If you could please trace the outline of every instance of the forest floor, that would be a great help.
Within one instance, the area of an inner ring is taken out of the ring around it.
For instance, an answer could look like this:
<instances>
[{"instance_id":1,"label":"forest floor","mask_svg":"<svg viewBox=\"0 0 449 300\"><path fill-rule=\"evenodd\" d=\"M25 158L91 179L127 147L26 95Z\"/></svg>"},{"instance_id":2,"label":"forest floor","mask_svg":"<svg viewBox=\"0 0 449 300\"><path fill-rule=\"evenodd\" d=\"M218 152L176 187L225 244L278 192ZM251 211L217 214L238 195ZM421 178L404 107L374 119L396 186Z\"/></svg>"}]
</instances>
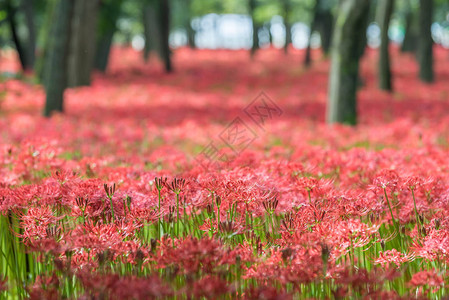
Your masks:
<instances>
[{"instance_id":1,"label":"forest floor","mask_svg":"<svg viewBox=\"0 0 449 300\"><path fill-rule=\"evenodd\" d=\"M122 299L183 296L214 298L222 296L271 299L339 297L420 297L441 298L448 295L449 205L449 53L440 47L435 49L436 83L426 84L419 82L415 58L392 47L393 93L381 92L376 85L377 51L368 49L360 70L363 81L358 100L359 126L325 125L329 61L314 50L312 67L303 68L303 51L293 50L287 55L276 49L260 50L252 61L247 51L177 49L174 53L175 73L166 75L155 58L144 64L141 54L129 49L114 48L107 74L94 74L92 86L66 90L65 112L48 119L41 116L45 98L42 87L34 84L30 74L14 79L19 64L8 52L0 56L0 182L0 292L19 298L43 294L58 297L80 297L87 294Z\"/></svg>"}]
</instances>

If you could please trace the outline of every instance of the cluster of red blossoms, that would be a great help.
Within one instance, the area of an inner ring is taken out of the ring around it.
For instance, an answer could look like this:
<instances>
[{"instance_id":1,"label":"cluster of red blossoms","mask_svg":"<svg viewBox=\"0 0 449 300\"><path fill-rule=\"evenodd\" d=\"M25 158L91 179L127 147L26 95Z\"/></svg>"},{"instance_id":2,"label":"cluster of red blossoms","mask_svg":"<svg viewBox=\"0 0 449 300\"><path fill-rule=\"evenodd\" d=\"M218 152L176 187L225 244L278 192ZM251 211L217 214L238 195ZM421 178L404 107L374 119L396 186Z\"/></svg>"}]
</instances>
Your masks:
<instances>
[{"instance_id":1,"label":"cluster of red blossoms","mask_svg":"<svg viewBox=\"0 0 449 300\"><path fill-rule=\"evenodd\" d=\"M272 49L260 51L252 62L245 52L178 50L175 54L176 73L166 76L157 62L141 65L138 54L126 49L114 49L111 68L106 75L96 74L92 86L66 91L66 113L45 120L40 115L44 99L42 88L24 81L8 80L0 83L4 91L0 98L0 295L47 299L74 298L86 299L217 298L275 299L364 297L369 298L407 298L446 297L449 291L446 282L449 259L449 117L449 87L443 83L449 61L443 49L436 49L437 84L425 86L409 75L417 70L412 57L394 52L393 61L395 94L378 92L375 80L375 53L369 50L361 68L365 84L360 93L360 125L354 128L324 125L327 61L321 58L307 73L301 70L302 51L292 52L288 57ZM263 130L256 129L257 137L246 149L225 163L218 161L206 169L195 158L210 141L220 143L219 135L262 90L283 110L282 116L266 122ZM14 67L15 63L0 64L0 70Z\"/></svg>"}]
</instances>

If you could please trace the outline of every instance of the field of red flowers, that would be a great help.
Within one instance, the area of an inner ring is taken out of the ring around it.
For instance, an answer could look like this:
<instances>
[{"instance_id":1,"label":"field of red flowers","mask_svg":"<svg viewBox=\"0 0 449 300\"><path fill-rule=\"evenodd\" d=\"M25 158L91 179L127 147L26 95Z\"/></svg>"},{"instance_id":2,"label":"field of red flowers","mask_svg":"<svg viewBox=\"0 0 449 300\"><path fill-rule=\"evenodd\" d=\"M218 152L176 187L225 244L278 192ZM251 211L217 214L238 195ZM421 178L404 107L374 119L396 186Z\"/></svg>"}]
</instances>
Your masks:
<instances>
[{"instance_id":1,"label":"field of red flowers","mask_svg":"<svg viewBox=\"0 0 449 300\"><path fill-rule=\"evenodd\" d=\"M369 49L362 65L363 86L359 94L360 124L356 127L324 124L329 62L314 51L314 65L309 69L302 68L303 52L294 50L287 56L279 50L261 50L252 61L246 51L218 51L179 49L174 54L175 74L165 74L156 59L143 65L140 54L128 49L115 48L108 74L95 74L92 86L68 90L66 94L65 114L46 119L40 116L45 97L42 87L34 84L31 75L0 81L0 297L43 299L79 298L84 299L221 298L271 299L324 298L443 298L449 295L447 266L449 262L449 84L449 53L441 48L435 49L436 84L427 85L417 81L417 66L413 57L393 50L394 94L378 91L376 79L377 53ZM10 53L1 53L0 72L15 72L19 66Z\"/></svg>"}]
</instances>

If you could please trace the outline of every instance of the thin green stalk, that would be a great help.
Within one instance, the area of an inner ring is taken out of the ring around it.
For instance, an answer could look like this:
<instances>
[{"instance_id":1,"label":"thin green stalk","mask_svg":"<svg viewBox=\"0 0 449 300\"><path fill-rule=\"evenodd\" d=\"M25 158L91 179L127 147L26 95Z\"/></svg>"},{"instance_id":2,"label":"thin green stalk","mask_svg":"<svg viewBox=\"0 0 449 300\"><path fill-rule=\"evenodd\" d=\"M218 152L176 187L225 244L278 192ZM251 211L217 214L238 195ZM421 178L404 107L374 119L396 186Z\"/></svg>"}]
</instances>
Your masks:
<instances>
[{"instance_id":1,"label":"thin green stalk","mask_svg":"<svg viewBox=\"0 0 449 300\"><path fill-rule=\"evenodd\" d=\"M414 205L415 216L418 228L418 231L421 235L422 233L423 224L422 224L420 219L419 216L417 209L416 202L414 194L414 190L412 187L411 189Z\"/></svg>"}]
</instances>

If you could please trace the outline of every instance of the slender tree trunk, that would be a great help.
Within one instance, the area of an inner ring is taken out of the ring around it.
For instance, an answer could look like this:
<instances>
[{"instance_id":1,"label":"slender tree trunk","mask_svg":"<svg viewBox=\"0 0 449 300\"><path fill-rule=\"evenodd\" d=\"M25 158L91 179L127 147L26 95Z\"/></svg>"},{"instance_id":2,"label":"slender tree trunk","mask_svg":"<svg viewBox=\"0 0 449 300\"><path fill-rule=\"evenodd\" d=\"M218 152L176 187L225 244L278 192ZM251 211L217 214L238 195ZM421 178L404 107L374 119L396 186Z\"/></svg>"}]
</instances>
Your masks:
<instances>
[{"instance_id":1,"label":"slender tree trunk","mask_svg":"<svg viewBox=\"0 0 449 300\"><path fill-rule=\"evenodd\" d=\"M69 58L68 72L68 85L71 87L90 85L92 71L94 62L96 43L97 19L99 4L99 0L78 0L74 2L74 11L72 23Z\"/></svg>"},{"instance_id":2,"label":"slender tree trunk","mask_svg":"<svg viewBox=\"0 0 449 300\"><path fill-rule=\"evenodd\" d=\"M117 25L116 24L121 11L122 0L112 0L114 1L102 2L99 11L99 26L96 50L95 60L94 64L94 68L102 72L105 72L107 68L109 57L114 35L117 29Z\"/></svg>"},{"instance_id":3,"label":"slender tree trunk","mask_svg":"<svg viewBox=\"0 0 449 300\"><path fill-rule=\"evenodd\" d=\"M33 67L35 62L36 40L36 33L34 19L34 15L33 0L23 0L22 5L25 17L25 21L28 33L27 50L27 62L29 67Z\"/></svg>"},{"instance_id":4,"label":"slender tree trunk","mask_svg":"<svg viewBox=\"0 0 449 300\"><path fill-rule=\"evenodd\" d=\"M16 9L12 4L11 0L7 0L5 4L7 14L8 22L11 33L12 38L16 48L19 58L22 69L25 70L29 69L29 64L27 58L26 52L18 35L17 30L17 26L15 18L16 10Z\"/></svg>"},{"instance_id":5,"label":"slender tree trunk","mask_svg":"<svg viewBox=\"0 0 449 300\"><path fill-rule=\"evenodd\" d=\"M150 54L151 50L154 50L154 45L152 45L152 39L151 30L153 26L152 27L151 22L152 20L154 24L155 23L153 18L155 18L154 8L153 6L149 4L145 4L142 12L143 14L143 20L144 36L145 42L143 52L144 60L146 63L149 59Z\"/></svg>"},{"instance_id":6,"label":"slender tree trunk","mask_svg":"<svg viewBox=\"0 0 449 300\"><path fill-rule=\"evenodd\" d=\"M406 7L405 24L405 29L404 38L401 47L401 52L416 52L417 44L417 26L416 21L417 17L415 12L414 11L410 2L410 0L406 0L407 8Z\"/></svg>"},{"instance_id":7,"label":"slender tree trunk","mask_svg":"<svg viewBox=\"0 0 449 300\"><path fill-rule=\"evenodd\" d=\"M366 29L365 24L370 5L370 0L342 0L339 5L339 9L335 27L333 45L331 56L331 68L329 76L328 104L327 111L327 121L330 123L339 123L356 124L357 120L356 93L359 70L360 50L360 44L358 38L362 35L361 31L366 33Z\"/></svg>"},{"instance_id":8,"label":"slender tree trunk","mask_svg":"<svg viewBox=\"0 0 449 300\"><path fill-rule=\"evenodd\" d=\"M53 21L55 20L55 16L59 0L51 0L47 2L46 6L44 22L39 32L39 44L42 45L42 49L40 50L40 54L36 57L35 72L43 85L46 86L45 77L46 77L45 72L45 66L48 55L51 37L51 29L53 25Z\"/></svg>"},{"instance_id":9,"label":"slender tree trunk","mask_svg":"<svg viewBox=\"0 0 449 300\"><path fill-rule=\"evenodd\" d=\"M63 112L63 97L64 91L67 86L67 60L71 27L71 20L73 8L73 0L59 0L56 9L55 17L51 27L51 37L49 42L47 58L45 62L46 102L44 112L44 116L50 116L52 112L56 111Z\"/></svg>"},{"instance_id":10,"label":"slender tree trunk","mask_svg":"<svg viewBox=\"0 0 449 300\"><path fill-rule=\"evenodd\" d=\"M287 20L284 25L285 25L286 35L284 47L284 51L286 55L288 53L288 49L290 45L292 43L291 26L291 25Z\"/></svg>"},{"instance_id":11,"label":"slender tree trunk","mask_svg":"<svg viewBox=\"0 0 449 300\"><path fill-rule=\"evenodd\" d=\"M255 57L254 56L256 52L259 48L259 42L258 27L255 18L254 14L256 7L256 1L254 0L249 0L249 12L252 19L252 42L251 53L251 57Z\"/></svg>"},{"instance_id":12,"label":"slender tree trunk","mask_svg":"<svg viewBox=\"0 0 449 300\"><path fill-rule=\"evenodd\" d=\"M316 0L314 5L313 12L312 20L310 24L310 29L308 37L306 52L305 58L304 61L304 65L305 67L309 67L311 63L311 40L314 29L315 31L318 15L318 11L320 4L320 0Z\"/></svg>"},{"instance_id":13,"label":"slender tree trunk","mask_svg":"<svg viewBox=\"0 0 449 300\"><path fill-rule=\"evenodd\" d=\"M267 22L264 24L265 30L267 30L269 40L269 44L271 47L273 43L273 39L271 31L271 22Z\"/></svg>"},{"instance_id":14,"label":"slender tree trunk","mask_svg":"<svg viewBox=\"0 0 449 300\"><path fill-rule=\"evenodd\" d=\"M433 0L420 0L419 19L419 31L418 54L418 59L420 68L419 71L419 78L424 82L430 83L434 81L433 62L433 42L431 34L431 29L433 14Z\"/></svg>"},{"instance_id":15,"label":"slender tree trunk","mask_svg":"<svg viewBox=\"0 0 449 300\"><path fill-rule=\"evenodd\" d=\"M196 49L195 38L195 31L192 27L191 23L192 21L191 4L191 0L185 0L185 7L186 11L185 20L185 25L187 37L188 46L192 49Z\"/></svg>"},{"instance_id":16,"label":"slender tree trunk","mask_svg":"<svg viewBox=\"0 0 449 300\"><path fill-rule=\"evenodd\" d=\"M310 67L311 63L311 39L313 32L312 26L311 25L307 43L307 44L304 61L304 66L306 67Z\"/></svg>"},{"instance_id":17,"label":"slender tree trunk","mask_svg":"<svg viewBox=\"0 0 449 300\"><path fill-rule=\"evenodd\" d=\"M356 36L354 37L357 41L357 59L360 60L363 56L367 47L368 40L367 37L367 28L370 23L374 21L374 18L370 15L371 8L374 4L371 1L370 5L366 6L364 11L362 12L363 16L362 20L357 30ZM357 87L359 88L364 86L364 80L362 77L360 73L358 73Z\"/></svg>"},{"instance_id":18,"label":"slender tree trunk","mask_svg":"<svg viewBox=\"0 0 449 300\"><path fill-rule=\"evenodd\" d=\"M321 47L323 52L325 56L329 55L332 37L334 18L329 5L325 6L321 5L319 9L319 13L318 20L319 24L316 29L319 31L321 39Z\"/></svg>"},{"instance_id":19,"label":"slender tree trunk","mask_svg":"<svg viewBox=\"0 0 449 300\"><path fill-rule=\"evenodd\" d=\"M288 52L288 48L289 46L292 42L291 29L291 25L289 21L290 10L291 10L290 0L283 0L283 4L284 14L283 18L284 18L285 33L285 37L284 52L286 55Z\"/></svg>"},{"instance_id":20,"label":"slender tree trunk","mask_svg":"<svg viewBox=\"0 0 449 300\"><path fill-rule=\"evenodd\" d=\"M388 35L389 25L392 13L393 12L394 0L380 0L379 5L379 22L381 29L381 43L379 51L379 66L378 75L379 85L380 89L388 91L392 91L392 86L391 71L389 49L389 39Z\"/></svg>"},{"instance_id":21,"label":"slender tree trunk","mask_svg":"<svg viewBox=\"0 0 449 300\"><path fill-rule=\"evenodd\" d=\"M168 73L172 72L171 51L169 45L170 21L170 7L169 0L160 0L160 6L159 4L160 12L159 10L160 20L160 25L162 41L161 42L162 57L164 64L166 72Z\"/></svg>"},{"instance_id":22,"label":"slender tree trunk","mask_svg":"<svg viewBox=\"0 0 449 300\"><path fill-rule=\"evenodd\" d=\"M144 51L144 58L146 62L149 57L150 51L155 51L162 58L162 48L161 43L162 39L161 35L160 22L157 13L159 10L159 3L155 1L145 4L143 10L145 46Z\"/></svg>"},{"instance_id":23,"label":"slender tree trunk","mask_svg":"<svg viewBox=\"0 0 449 300\"><path fill-rule=\"evenodd\" d=\"M102 35L102 36L97 42L97 47L96 51L94 68L99 71L103 73L105 73L106 72L109 60L110 52L112 45L114 35L114 31L110 30Z\"/></svg>"}]
</instances>

